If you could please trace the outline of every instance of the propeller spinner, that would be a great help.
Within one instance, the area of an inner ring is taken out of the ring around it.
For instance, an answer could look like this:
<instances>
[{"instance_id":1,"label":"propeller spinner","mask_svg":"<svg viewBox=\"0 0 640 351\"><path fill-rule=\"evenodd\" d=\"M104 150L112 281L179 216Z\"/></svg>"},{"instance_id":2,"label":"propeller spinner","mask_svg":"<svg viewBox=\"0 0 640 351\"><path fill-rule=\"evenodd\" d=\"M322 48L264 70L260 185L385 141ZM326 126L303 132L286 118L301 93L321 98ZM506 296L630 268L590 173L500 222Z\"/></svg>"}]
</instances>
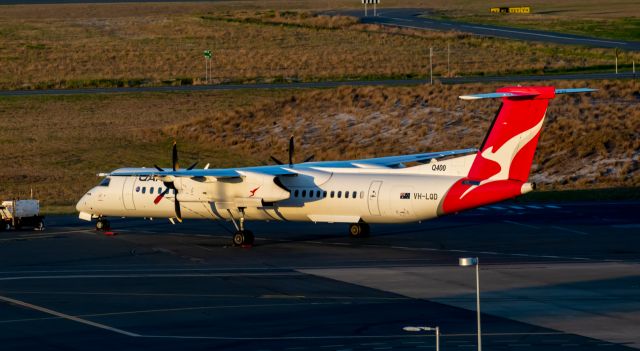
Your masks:
<instances>
[{"instance_id":1,"label":"propeller spinner","mask_svg":"<svg viewBox=\"0 0 640 351\"><path fill-rule=\"evenodd\" d=\"M174 206L175 210L176 218L179 222L182 222L181 209L180 204L178 200L178 191L175 186L174 181L162 181L166 188L162 193L158 195L154 201L154 204L158 204L170 190L174 190L175 199L174 200ZM178 155L177 143L174 140L172 151L172 167L173 171L179 170ZM187 168L187 170L191 170L199 163L195 161L192 165ZM164 169L156 165L153 166L162 173L166 171Z\"/></svg>"}]
</instances>

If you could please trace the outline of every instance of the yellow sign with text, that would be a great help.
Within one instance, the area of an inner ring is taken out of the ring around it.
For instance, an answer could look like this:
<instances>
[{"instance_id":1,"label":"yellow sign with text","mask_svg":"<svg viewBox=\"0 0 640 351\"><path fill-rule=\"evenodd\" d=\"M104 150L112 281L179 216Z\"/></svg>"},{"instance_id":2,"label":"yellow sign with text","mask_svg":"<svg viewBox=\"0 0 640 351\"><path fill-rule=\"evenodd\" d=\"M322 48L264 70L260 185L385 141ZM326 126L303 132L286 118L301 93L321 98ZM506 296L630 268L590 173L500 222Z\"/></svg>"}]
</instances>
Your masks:
<instances>
[{"instance_id":1,"label":"yellow sign with text","mask_svg":"<svg viewBox=\"0 0 640 351\"><path fill-rule=\"evenodd\" d=\"M531 7L526 6L528 7L494 7L490 9L491 14L492 13L510 13L527 14L531 13Z\"/></svg>"}]
</instances>

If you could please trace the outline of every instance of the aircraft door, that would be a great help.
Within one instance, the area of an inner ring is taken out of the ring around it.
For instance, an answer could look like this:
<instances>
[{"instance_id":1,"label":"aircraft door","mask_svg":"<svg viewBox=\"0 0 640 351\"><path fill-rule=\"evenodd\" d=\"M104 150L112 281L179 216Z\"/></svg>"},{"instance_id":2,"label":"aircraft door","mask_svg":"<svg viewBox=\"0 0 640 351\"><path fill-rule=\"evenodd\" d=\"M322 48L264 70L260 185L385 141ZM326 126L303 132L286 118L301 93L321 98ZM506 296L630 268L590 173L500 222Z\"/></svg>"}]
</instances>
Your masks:
<instances>
[{"instance_id":1,"label":"aircraft door","mask_svg":"<svg viewBox=\"0 0 640 351\"><path fill-rule=\"evenodd\" d=\"M368 193L368 204L369 210L371 215L378 216L380 215L379 200L380 193L380 189L383 181L372 181Z\"/></svg>"},{"instance_id":2,"label":"aircraft door","mask_svg":"<svg viewBox=\"0 0 640 351\"><path fill-rule=\"evenodd\" d=\"M123 204L126 210L134 210L135 208L133 197L134 192L133 191L134 186L136 177L124 177L122 193Z\"/></svg>"}]
</instances>

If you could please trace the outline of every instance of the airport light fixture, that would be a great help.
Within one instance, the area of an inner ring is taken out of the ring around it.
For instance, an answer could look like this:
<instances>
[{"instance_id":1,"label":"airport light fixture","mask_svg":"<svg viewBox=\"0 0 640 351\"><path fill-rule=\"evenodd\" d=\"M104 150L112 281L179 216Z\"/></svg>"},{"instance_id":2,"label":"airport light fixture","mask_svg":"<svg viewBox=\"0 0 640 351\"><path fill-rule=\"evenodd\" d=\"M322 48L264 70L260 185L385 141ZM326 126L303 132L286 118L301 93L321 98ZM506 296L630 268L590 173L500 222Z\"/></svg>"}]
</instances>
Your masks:
<instances>
[{"instance_id":1,"label":"airport light fixture","mask_svg":"<svg viewBox=\"0 0 640 351\"><path fill-rule=\"evenodd\" d=\"M465 257L463 258L459 258L459 266L464 267L475 266L476 270L476 298L477 320L477 345L478 351L482 351L481 334L480 300L479 283L479 260L477 257L473 258L469 257Z\"/></svg>"},{"instance_id":2,"label":"airport light fixture","mask_svg":"<svg viewBox=\"0 0 640 351\"><path fill-rule=\"evenodd\" d=\"M440 341L439 343L440 334L440 330L438 326L434 327L422 326L407 326L403 328L404 331L411 332L432 331L436 332L435 333L436 339L436 351L440 351L439 350Z\"/></svg>"}]
</instances>

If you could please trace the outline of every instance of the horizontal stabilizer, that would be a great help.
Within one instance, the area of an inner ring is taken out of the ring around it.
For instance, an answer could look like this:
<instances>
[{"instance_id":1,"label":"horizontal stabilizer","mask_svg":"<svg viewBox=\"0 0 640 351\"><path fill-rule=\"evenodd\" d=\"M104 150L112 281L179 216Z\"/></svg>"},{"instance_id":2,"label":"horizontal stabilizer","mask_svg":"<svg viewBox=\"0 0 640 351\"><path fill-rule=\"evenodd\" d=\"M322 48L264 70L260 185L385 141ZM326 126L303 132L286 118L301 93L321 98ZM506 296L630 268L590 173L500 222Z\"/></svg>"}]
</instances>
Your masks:
<instances>
[{"instance_id":1,"label":"horizontal stabilizer","mask_svg":"<svg viewBox=\"0 0 640 351\"><path fill-rule=\"evenodd\" d=\"M508 88L504 88L512 91L506 91L490 93L476 94L458 96L461 100L472 100L492 98L514 98L535 97L541 95L529 87L522 87L523 91L517 91L519 87L512 87ZM569 88L567 89L555 89L555 94L583 93L588 92L592 92L597 91L597 89L585 88Z\"/></svg>"},{"instance_id":2,"label":"horizontal stabilizer","mask_svg":"<svg viewBox=\"0 0 640 351\"><path fill-rule=\"evenodd\" d=\"M593 92L597 91L597 89L585 88L570 88L568 89L557 89L555 90L555 94L561 94L578 93L589 92Z\"/></svg>"},{"instance_id":3,"label":"horizontal stabilizer","mask_svg":"<svg viewBox=\"0 0 640 351\"><path fill-rule=\"evenodd\" d=\"M475 94L469 95L465 95L459 96L460 99L465 100L473 100L491 98L515 97L531 97L539 95L535 93L530 93L508 92L496 92L494 93Z\"/></svg>"}]
</instances>

